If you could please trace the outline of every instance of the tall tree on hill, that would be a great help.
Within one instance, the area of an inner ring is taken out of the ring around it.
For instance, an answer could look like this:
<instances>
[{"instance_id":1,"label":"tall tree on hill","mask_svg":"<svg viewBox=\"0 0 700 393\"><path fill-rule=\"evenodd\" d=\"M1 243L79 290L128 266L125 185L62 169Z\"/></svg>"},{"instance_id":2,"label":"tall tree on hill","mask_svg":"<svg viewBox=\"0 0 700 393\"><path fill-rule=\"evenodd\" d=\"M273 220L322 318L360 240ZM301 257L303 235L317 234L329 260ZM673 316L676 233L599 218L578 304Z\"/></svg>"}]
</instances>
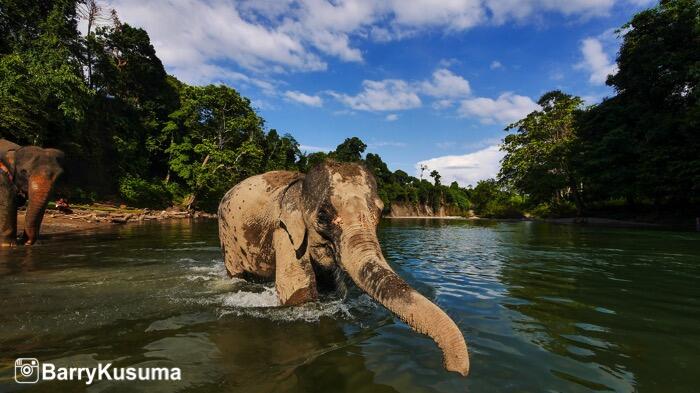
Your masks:
<instances>
[{"instance_id":1,"label":"tall tree on hill","mask_svg":"<svg viewBox=\"0 0 700 393\"><path fill-rule=\"evenodd\" d=\"M333 158L339 161L350 162L356 162L362 160L362 155L367 147L368 146L357 137L353 137L351 138L347 138L344 142L337 146L336 150L332 155Z\"/></svg>"},{"instance_id":2,"label":"tall tree on hill","mask_svg":"<svg viewBox=\"0 0 700 393\"><path fill-rule=\"evenodd\" d=\"M657 6L637 14L623 29L624 37L617 61L619 71L608 79L608 84L616 89L618 96L603 103L594 110L594 116L606 123L607 128L617 134L618 138L603 138L600 144L594 144L592 148L607 151L606 144L622 138L635 147L638 160L634 164L638 173L635 192L640 197L650 198L657 203L672 203L676 205L686 205L693 200L697 202L700 197L700 140L698 132L700 123L700 0L665 0ZM615 154L607 161L616 169L630 164L628 149L623 149L621 155ZM594 135L598 124L588 124L586 128ZM624 116L617 115L624 110Z\"/></svg>"},{"instance_id":3,"label":"tall tree on hill","mask_svg":"<svg viewBox=\"0 0 700 393\"><path fill-rule=\"evenodd\" d=\"M530 196L536 202L559 201L563 198L572 198L580 212L583 208L580 179L572 159L577 154L578 140L575 121L577 112L581 109L583 102L580 98L557 91L545 93L537 102L542 109L534 111L521 120L507 127L507 131L516 130L504 139L502 150L506 152L499 175L499 180L519 191Z\"/></svg>"},{"instance_id":4,"label":"tall tree on hill","mask_svg":"<svg viewBox=\"0 0 700 393\"><path fill-rule=\"evenodd\" d=\"M216 199L235 183L245 178L262 172L264 168L264 154L262 143L264 137L263 121L253 110L248 99L240 96L234 89L221 85L210 85L203 87L186 86L182 92L180 108L171 114L166 130L172 134L172 142L167 150L171 157L169 163L171 170L187 185L190 195L186 204L191 206L202 197L213 204L212 197Z\"/></svg>"},{"instance_id":5,"label":"tall tree on hill","mask_svg":"<svg viewBox=\"0 0 700 393\"><path fill-rule=\"evenodd\" d=\"M0 7L0 136L10 138L17 142L56 146L61 140L71 137L76 123L82 121L89 92L83 81L80 61L81 51L79 35L77 29L76 2L67 0L30 2L10 0L4 0Z\"/></svg>"},{"instance_id":6,"label":"tall tree on hill","mask_svg":"<svg viewBox=\"0 0 700 393\"><path fill-rule=\"evenodd\" d=\"M434 184L437 188L438 187L441 185L441 179L442 177L437 170L434 170L430 172L430 177L434 179Z\"/></svg>"},{"instance_id":7,"label":"tall tree on hill","mask_svg":"<svg viewBox=\"0 0 700 393\"><path fill-rule=\"evenodd\" d=\"M265 137L263 146L265 161L265 171L278 170L290 170L297 169L296 163L301 154L298 142L289 134L285 134L281 137L276 129L270 129Z\"/></svg>"}]
</instances>

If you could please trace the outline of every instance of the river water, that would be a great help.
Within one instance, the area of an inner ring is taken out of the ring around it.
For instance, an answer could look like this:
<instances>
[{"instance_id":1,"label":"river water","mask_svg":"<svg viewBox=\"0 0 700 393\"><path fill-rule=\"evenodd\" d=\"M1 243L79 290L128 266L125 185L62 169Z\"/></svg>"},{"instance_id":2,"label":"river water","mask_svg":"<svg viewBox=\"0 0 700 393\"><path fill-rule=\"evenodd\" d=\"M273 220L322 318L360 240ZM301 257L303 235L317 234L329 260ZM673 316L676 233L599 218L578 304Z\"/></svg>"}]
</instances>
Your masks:
<instances>
[{"instance_id":1,"label":"river water","mask_svg":"<svg viewBox=\"0 0 700 393\"><path fill-rule=\"evenodd\" d=\"M457 322L470 347L472 370L468 379L444 371L436 344L414 332L355 288L344 298L328 297L317 303L294 308L277 308L274 287L227 278L219 251L216 225L214 221L161 223L123 226L87 235L53 237L34 247L0 251L0 391L53 392L404 392L589 392L593 391L696 392L700 389L700 233L603 228L532 223L395 220L381 223L379 236L387 260L410 284L438 304ZM99 362L119 367L181 367L183 380L154 382L100 381L88 386L83 382L41 382L35 385L18 385L13 380L16 357L34 357L61 367L94 367Z\"/></svg>"}]
</instances>

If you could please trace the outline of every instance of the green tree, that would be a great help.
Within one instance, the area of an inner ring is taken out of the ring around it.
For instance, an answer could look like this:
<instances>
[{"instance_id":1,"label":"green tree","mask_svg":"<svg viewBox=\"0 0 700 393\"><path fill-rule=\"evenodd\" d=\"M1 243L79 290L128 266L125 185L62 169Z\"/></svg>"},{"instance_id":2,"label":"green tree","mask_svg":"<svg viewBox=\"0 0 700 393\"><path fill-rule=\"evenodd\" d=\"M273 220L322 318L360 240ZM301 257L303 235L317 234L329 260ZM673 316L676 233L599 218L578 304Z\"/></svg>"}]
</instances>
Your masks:
<instances>
[{"instance_id":1,"label":"green tree","mask_svg":"<svg viewBox=\"0 0 700 393\"><path fill-rule=\"evenodd\" d=\"M434 170L430 172L430 177L434 179L434 184L437 188L438 187L441 185L440 181L442 176L441 176L437 170Z\"/></svg>"},{"instance_id":2,"label":"green tree","mask_svg":"<svg viewBox=\"0 0 700 393\"><path fill-rule=\"evenodd\" d=\"M523 210L525 203L523 198L505 189L502 184L493 179L486 179L478 182L475 188L470 191L470 201L478 216L501 218L519 218L523 216Z\"/></svg>"},{"instance_id":3,"label":"green tree","mask_svg":"<svg viewBox=\"0 0 700 393\"><path fill-rule=\"evenodd\" d=\"M410 183L411 179L411 178L405 171L401 170L396 170L393 174L393 178L395 179L396 183L402 186L408 185Z\"/></svg>"},{"instance_id":4,"label":"green tree","mask_svg":"<svg viewBox=\"0 0 700 393\"><path fill-rule=\"evenodd\" d=\"M264 171L264 152L262 144L264 138L263 121L253 110L248 99L240 96L234 89L221 85L210 85L203 87L185 87L182 92L180 108L170 115L170 120L164 129L172 135L170 147L166 151L170 156L169 162L171 170L186 184L189 194L184 203L192 207L199 198L203 198L203 204L213 204L232 185L249 176Z\"/></svg>"},{"instance_id":5,"label":"green tree","mask_svg":"<svg viewBox=\"0 0 700 393\"><path fill-rule=\"evenodd\" d=\"M329 154L325 152L314 152L309 154L303 153L300 158L298 164L299 169L303 172L307 172L311 168L321 163L329 158Z\"/></svg>"},{"instance_id":6,"label":"green tree","mask_svg":"<svg viewBox=\"0 0 700 393\"><path fill-rule=\"evenodd\" d=\"M643 149L642 142L636 134L641 130L627 126L634 121L626 106L619 97L613 97L594 107L581 113L577 120L577 131L579 135L581 153L574 160L585 185L586 199L592 201L604 201L609 199L624 198L631 207L641 197L640 186L642 173L638 167L643 158Z\"/></svg>"},{"instance_id":7,"label":"green tree","mask_svg":"<svg viewBox=\"0 0 700 393\"><path fill-rule=\"evenodd\" d=\"M388 168L387 164L383 162L381 158L378 154L368 153L364 161L368 169L374 174L378 187L378 193L384 204L386 209L390 209L391 197L394 191L389 185L392 181L393 174Z\"/></svg>"},{"instance_id":8,"label":"green tree","mask_svg":"<svg viewBox=\"0 0 700 393\"><path fill-rule=\"evenodd\" d=\"M285 170L297 169L297 162L301 155L298 142L290 134L286 134L280 137L276 129L271 129L264 139L264 156L266 160L265 171L287 169Z\"/></svg>"},{"instance_id":9,"label":"green tree","mask_svg":"<svg viewBox=\"0 0 700 393\"><path fill-rule=\"evenodd\" d=\"M543 95L538 102L542 109L532 112L525 118L507 127L507 131L516 131L506 137L501 149L506 152L499 175L499 180L519 191L530 196L534 202L559 202L563 199L573 198L580 213L583 208L580 180L572 159L577 153L578 144L575 118L577 113L581 109L583 102L580 98L557 91L553 91Z\"/></svg>"},{"instance_id":10,"label":"green tree","mask_svg":"<svg viewBox=\"0 0 700 393\"><path fill-rule=\"evenodd\" d=\"M89 91L83 82L79 54L80 41L77 26L74 1L42 1L36 2L4 1L0 6L0 29L2 36L0 43L0 107L0 136L8 137L20 143L52 144L71 135L76 123L82 120Z\"/></svg>"},{"instance_id":11,"label":"green tree","mask_svg":"<svg viewBox=\"0 0 700 393\"><path fill-rule=\"evenodd\" d=\"M356 162L362 160L362 155L367 147L368 146L357 137L353 137L351 138L347 138L344 142L337 146L336 150L333 153L333 158L339 161L348 162Z\"/></svg>"},{"instance_id":12,"label":"green tree","mask_svg":"<svg viewBox=\"0 0 700 393\"><path fill-rule=\"evenodd\" d=\"M700 118L700 0L665 0L655 7L639 13L623 28L624 36L617 61L620 70L608 79L608 84L614 87L618 93L615 100L602 103L599 112L615 112L606 107L621 105L627 116L614 119L605 118L610 128L630 143L637 146L639 160L635 162L639 175L636 180L637 191L643 197L651 198L658 204L665 202L680 206L687 206L691 201L700 199L700 139L698 135ZM624 154L613 161L619 165L629 164L628 155Z\"/></svg>"},{"instance_id":13,"label":"green tree","mask_svg":"<svg viewBox=\"0 0 700 393\"><path fill-rule=\"evenodd\" d=\"M393 173L389 170L387 165L381 158L378 154L368 153L364 161L368 168L372 171L376 178L379 183L388 183L392 181Z\"/></svg>"}]
</instances>

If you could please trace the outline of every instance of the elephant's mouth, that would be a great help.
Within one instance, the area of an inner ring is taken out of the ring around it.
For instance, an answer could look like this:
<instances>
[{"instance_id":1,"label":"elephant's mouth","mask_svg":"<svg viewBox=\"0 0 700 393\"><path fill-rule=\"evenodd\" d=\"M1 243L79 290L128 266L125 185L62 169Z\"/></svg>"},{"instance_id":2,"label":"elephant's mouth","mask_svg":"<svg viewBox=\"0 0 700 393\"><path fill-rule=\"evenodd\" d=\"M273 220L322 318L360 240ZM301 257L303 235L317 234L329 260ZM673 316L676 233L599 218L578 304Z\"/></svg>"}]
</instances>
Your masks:
<instances>
[{"instance_id":1,"label":"elephant's mouth","mask_svg":"<svg viewBox=\"0 0 700 393\"><path fill-rule=\"evenodd\" d=\"M313 263L312 265L316 281L317 289L320 294L332 294L342 299L347 297L349 277L347 273L343 268L336 264L329 266L324 266L318 263Z\"/></svg>"},{"instance_id":2,"label":"elephant's mouth","mask_svg":"<svg viewBox=\"0 0 700 393\"><path fill-rule=\"evenodd\" d=\"M348 274L343 269L336 265L333 271L333 280L335 288L334 288L336 292L341 299L346 299L348 292L348 281L351 280Z\"/></svg>"}]
</instances>

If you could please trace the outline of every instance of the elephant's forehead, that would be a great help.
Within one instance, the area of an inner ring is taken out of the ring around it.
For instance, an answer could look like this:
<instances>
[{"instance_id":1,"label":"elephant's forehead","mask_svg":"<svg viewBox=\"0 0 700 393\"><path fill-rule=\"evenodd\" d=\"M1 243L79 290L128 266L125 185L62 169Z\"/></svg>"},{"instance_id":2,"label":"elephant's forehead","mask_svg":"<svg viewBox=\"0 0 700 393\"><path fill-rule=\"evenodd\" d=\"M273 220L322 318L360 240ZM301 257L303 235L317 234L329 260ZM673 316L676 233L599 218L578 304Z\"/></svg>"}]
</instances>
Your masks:
<instances>
[{"instance_id":1,"label":"elephant's forehead","mask_svg":"<svg viewBox=\"0 0 700 393\"><path fill-rule=\"evenodd\" d=\"M338 187L344 185L351 187L363 186L368 187L368 180L366 174L361 172L351 175L343 174L335 172L337 173L333 173L331 177L333 186Z\"/></svg>"},{"instance_id":2,"label":"elephant's forehead","mask_svg":"<svg viewBox=\"0 0 700 393\"><path fill-rule=\"evenodd\" d=\"M358 181L351 182L345 181L338 181L334 176L333 181L333 189L330 195L331 202L338 210L339 215L347 220L359 218L365 220L369 220L374 213L372 208L375 195L372 188L368 183L363 174ZM342 178L347 180L347 176Z\"/></svg>"},{"instance_id":3,"label":"elephant's forehead","mask_svg":"<svg viewBox=\"0 0 700 393\"><path fill-rule=\"evenodd\" d=\"M332 177L333 196L342 200L353 198L359 196L371 196L371 189L363 173L362 174L350 177L335 173Z\"/></svg>"}]
</instances>

